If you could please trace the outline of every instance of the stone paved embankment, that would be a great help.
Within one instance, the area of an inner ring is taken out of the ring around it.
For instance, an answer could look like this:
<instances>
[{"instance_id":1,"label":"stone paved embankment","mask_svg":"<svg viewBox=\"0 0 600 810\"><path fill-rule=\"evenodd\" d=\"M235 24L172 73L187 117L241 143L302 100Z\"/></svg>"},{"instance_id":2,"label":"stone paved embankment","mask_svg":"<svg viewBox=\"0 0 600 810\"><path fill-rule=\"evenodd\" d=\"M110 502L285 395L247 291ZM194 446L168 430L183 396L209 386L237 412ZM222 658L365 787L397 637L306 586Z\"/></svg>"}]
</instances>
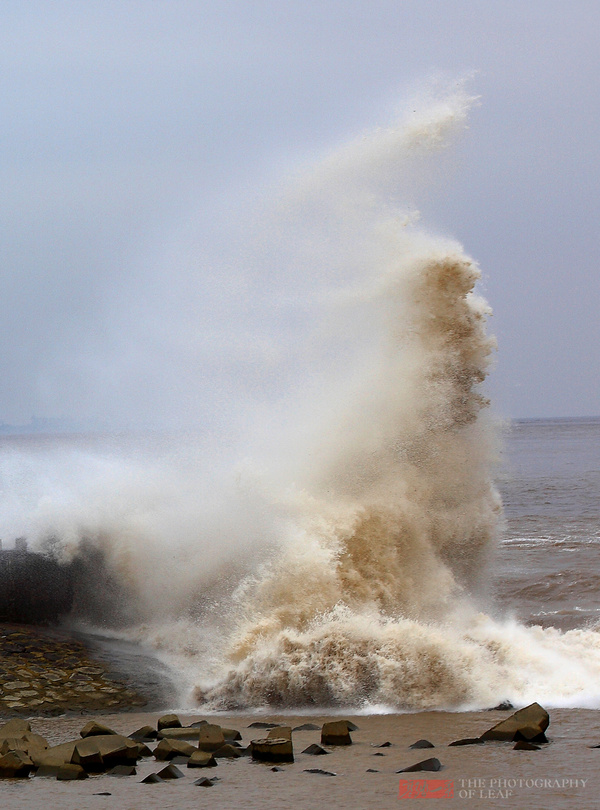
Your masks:
<instances>
[{"instance_id":1,"label":"stone paved embankment","mask_svg":"<svg viewBox=\"0 0 600 810\"><path fill-rule=\"evenodd\" d=\"M135 710L146 705L146 699L135 691L135 687L123 679L114 677L103 663L93 659L84 644L61 631L15 625L0 625L0 717L24 715L50 716L68 713L94 713L108 710L112 711Z\"/></svg>"}]
</instances>

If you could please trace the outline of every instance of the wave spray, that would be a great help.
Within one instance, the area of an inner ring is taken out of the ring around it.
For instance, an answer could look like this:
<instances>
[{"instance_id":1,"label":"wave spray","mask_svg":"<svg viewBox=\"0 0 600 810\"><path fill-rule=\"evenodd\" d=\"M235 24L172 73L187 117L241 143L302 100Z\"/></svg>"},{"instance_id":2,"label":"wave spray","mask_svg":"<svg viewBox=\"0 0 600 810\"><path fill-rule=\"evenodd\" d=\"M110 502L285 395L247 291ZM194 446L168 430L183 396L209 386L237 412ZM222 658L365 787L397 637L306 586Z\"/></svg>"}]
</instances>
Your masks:
<instances>
[{"instance_id":1,"label":"wave spray","mask_svg":"<svg viewBox=\"0 0 600 810\"><path fill-rule=\"evenodd\" d=\"M66 482L39 497L27 530L29 537L57 536L63 557L100 555L110 580L127 599L121 631L155 647L178 669L185 688L180 703L198 702L209 708L332 706L405 709L486 707L505 699L577 706L597 700L600 665L600 635L590 629L559 633L491 616L486 572L502 525L502 505L493 483L498 439L482 388L495 344L485 331L490 308L475 292L480 270L457 242L427 234L407 205L430 172L430 162L465 125L473 99L457 84L451 91L417 101L398 125L365 134L298 174L253 226L253 240L243 248L245 269L226 283L262 309L246 326L234 312L229 324L246 356L240 402L204 438L173 447L152 464L135 453L117 462L103 454L77 452L77 468L87 469L87 484ZM232 468L222 458L230 434L239 436ZM74 459L63 455L53 480L64 478Z\"/></svg>"},{"instance_id":2,"label":"wave spray","mask_svg":"<svg viewBox=\"0 0 600 810\"><path fill-rule=\"evenodd\" d=\"M502 524L501 502L493 483L497 454L496 430L481 389L495 344L485 331L489 308L474 291L480 271L457 243L432 236L414 226L414 216L397 211L398 201L424 167L425 157L445 145L449 136L462 128L473 100L460 90L433 101L395 128L369 134L321 163L299 183L301 206L326 212L327 228L337 230L337 247L345 257L345 270L323 294L329 323L322 339L344 370L337 369L322 348L315 353L325 368L293 426L303 439L292 446L286 477L295 483L279 496L280 541L271 558L244 581L232 598L237 607L217 678L196 688L196 697L216 707L332 705L415 709L490 705L507 696L515 700L550 699L586 688L600 664L597 633L562 634L520 627L511 621L496 621L478 608L486 603L487 571ZM556 649L576 650L584 645L589 653L574 666L575 684L565 687L566 659ZM307 429L297 427L311 407L318 411Z\"/></svg>"}]
</instances>

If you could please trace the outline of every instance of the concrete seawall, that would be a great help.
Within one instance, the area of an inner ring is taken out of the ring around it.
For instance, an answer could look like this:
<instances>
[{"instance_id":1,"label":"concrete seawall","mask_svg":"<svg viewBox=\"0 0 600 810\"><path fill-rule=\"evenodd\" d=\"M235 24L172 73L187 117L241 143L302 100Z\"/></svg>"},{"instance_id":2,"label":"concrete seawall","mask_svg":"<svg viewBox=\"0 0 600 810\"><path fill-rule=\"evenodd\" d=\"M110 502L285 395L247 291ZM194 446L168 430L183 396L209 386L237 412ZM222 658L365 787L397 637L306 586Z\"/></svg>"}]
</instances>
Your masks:
<instances>
[{"instance_id":1,"label":"concrete seawall","mask_svg":"<svg viewBox=\"0 0 600 810\"><path fill-rule=\"evenodd\" d=\"M29 553L26 549L26 543L20 542L13 550L0 550L0 621L43 625L56 622L71 610L74 593L74 579L72 567L59 565L55 560L36 553Z\"/></svg>"}]
</instances>

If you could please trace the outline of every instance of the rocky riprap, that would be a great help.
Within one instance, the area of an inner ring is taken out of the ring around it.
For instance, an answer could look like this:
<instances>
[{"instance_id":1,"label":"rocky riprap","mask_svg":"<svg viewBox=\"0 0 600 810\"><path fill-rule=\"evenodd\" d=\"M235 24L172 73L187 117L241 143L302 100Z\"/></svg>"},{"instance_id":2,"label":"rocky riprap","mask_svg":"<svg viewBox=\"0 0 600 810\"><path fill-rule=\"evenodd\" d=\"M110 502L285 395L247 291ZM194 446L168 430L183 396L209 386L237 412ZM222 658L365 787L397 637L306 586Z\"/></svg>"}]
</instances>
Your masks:
<instances>
[{"instance_id":1,"label":"rocky riprap","mask_svg":"<svg viewBox=\"0 0 600 810\"><path fill-rule=\"evenodd\" d=\"M145 726L125 736L96 721L87 722L80 731L79 737L53 746L42 735L32 732L29 720L14 718L0 727L0 778L26 778L30 776L54 777L60 781L85 779L90 775L135 776L137 763L142 759L152 757L164 767L150 774L140 780L146 784L182 778L185 774L176 767L180 764L192 769L216 767L219 759L234 759L246 756L258 762L279 763L294 763L292 729L288 726L274 726L266 738L251 740L244 748L238 741L242 736L238 730L222 727L203 720L183 728L178 717L171 714L159 718L156 729ZM198 779L194 784L208 786L218 781L218 777ZM351 724L345 721L335 721L337 735ZM311 773L329 773L319 769L304 769ZM197 744L184 741L180 736L185 736Z\"/></svg>"},{"instance_id":2,"label":"rocky riprap","mask_svg":"<svg viewBox=\"0 0 600 810\"><path fill-rule=\"evenodd\" d=\"M212 769L226 761L253 761L270 765L273 772L296 768L309 775L337 776L336 772L312 766L310 761L316 755L331 754L354 744L349 738L350 731L360 731L348 720L325 721L320 729L322 743L329 751L317 744L318 726L311 744L294 757L294 729L287 725L253 723L244 734L246 741L242 744L242 732L203 719L183 725L178 715L168 714L158 718L155 726L145 725L125 736L97 719L90 720L80 729L78 737L53 745L41 734L34 732L27 718L15 718L0 726L0 779L25 779L31 777L50 777L60 781L86 779L90 776L136 777L139 782L150 784L186 778L195 785L210 787L221 781L216 775L199 776L198 769ZM516 750L538 751L540 747L523 738L544 736L550 718L541 706L533 703L482 734L480 738L462 738L466 740L484 739L488 746L513 744L517 740ZM394 773L405 774L442 771L445 767L439 759L433 758L408 763ZM371 747L385 747L400 754L397 743L376 743L362 739L359 746L369 742ZM40 727L48 733L54 722L39 718ZM266 735L255 739L257 725ZM367 768L368 773L379 773L377 769ZM229 771L222 770L224 779ZM387 756L379 751L376 756Z\"/></svg>"},{"instance_id":3,"label":"rocky riprap","mask_svg":"<svg viewBox=\"0 0 600 810\"><path fill-rule=\"evenodd\" d=\"M549 716L547 711L537 703L533 703L528 706L519 710L506 719L484 732L480 739L484 741L523 741L531 743L548 743L545 733L549 724Z\"/></svg>"},{"instance_id":4,"label":"rocky riprap","mask_svg":"<svg viewBox=\"0 0 600 810\"><path fill-rule=\"evenodd\" d=\"M146 699L137 693L131 685L111 676L107 668L90 657L84 644L56 632L33 628L2 625L0 629L0 717L35 715L42 716L106 711L133 710L146 705Z\"/></svg>"}]
</instances>

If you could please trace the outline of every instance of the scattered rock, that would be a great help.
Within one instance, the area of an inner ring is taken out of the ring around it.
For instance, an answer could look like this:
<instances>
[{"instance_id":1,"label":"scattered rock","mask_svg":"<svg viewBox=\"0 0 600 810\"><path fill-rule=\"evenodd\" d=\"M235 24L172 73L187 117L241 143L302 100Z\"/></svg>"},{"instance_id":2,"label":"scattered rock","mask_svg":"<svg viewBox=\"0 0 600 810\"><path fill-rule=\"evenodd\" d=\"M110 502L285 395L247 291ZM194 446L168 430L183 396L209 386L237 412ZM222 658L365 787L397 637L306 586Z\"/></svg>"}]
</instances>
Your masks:
<instances>
[{"instance_id":1,"label":"scattered rock","mask_svg":"<svg viewBox=\"0 0 600 810\"><path fill-rule=\"evenodd\" d=\"M174 757L179 756L189 757L199 749L182 740L178 740L162 739L154 751L154 756L157 760L166 761L172 760Z\"/></svg>"},{"instance_id":2,"label":"scattered rock","mask_svg":"<svg viewBox=\"0 0 600 810\"><path fill-rule=\"evenodd\" d=\"M106 775L109 776L120 777L136 775L137 773L135 766L127 765L118 765L107 771Z\"/></svg>"},{"instance_id":3,"label":"scattered rock","mask_svg":"<svg viewBox=\"0 0 600 810\"><path fill-rule=\"evenodd\" d=\"M301 725L294 728L293 731L315 731L320 729L320 727L315 724L311 723L306 723Z\"/></svg>"},{"instance_id":4,"label":"scattered rock","mask_svg":"<svg viewBox=\"0 0 600 810\"><path fill-rule=\"evenodd\" d=\"M253 740L250 744L250 750L253 760L269 762L294 762L292 739L278 738L263 738L265 739Z\"/></svg>"},{"instance_id":5,"label":"scattered rock","mask_svg":"<svg viewBox=\"0 0 600 810\"><path fill-rule=\"evenodd\" d=\"M158 736L158 732L151 726L143 726L133 731L132 731L128 738L137 742L152 742L152 740L156 740Z\"/></svg>"},{"instance_id":6,"label":"scattered rock","mask_svg":"<svg viewBox=\"0 0 600 810\"><path fill-rule=\"evenodd\" d=\"M142 742L136 742L135 744L137 752L137 757L140 758L150 757L153 756L152 750Z\"/></svg>"},{"instance_id":7,"label":"scattered rock","mask_svg":"<svg viewBox=\"0 0 600 810\"><path fill-rule=\"evenodd\" d=\"M520 740L514 745L513 750L526 750L530 751L537 750L541 750L540 746L526 741Z\"/></svg>"},{"instance_id":8,"label":"scattered rock","mask_svg":"<svg viewBox=\"0 0 600 810\"><path fill-rule=\"evenodd\" d=\"M508 718L489 729L481 735L481 739L485 741L489 740L512 741L524 740L531 742L548 742L544 733L549 724L549 715L539 704L533 703L528 706L516 712Z\"/></svg>"},{"instance_id":9,"label":"scattered rock","mask_svg":"<svg viewBox=\"0 0 600 810\"><path fill-rule=\"evenodd\" d=\"M59 765L42 765L35 771L34 775L35 777L56 778L56 775L59 769Z\"/></svg>"},{"instance_id":10,"label":"scattered rock","mask_svg":"<svg viewBox=\"0 0 600 810\"><path fill-rule=\"evenodd\" d=\"M222 747L225 743L225 739L221 727L217 725L207 723L198 729L198 746L199 750L213 752Z\"/></svg>"},{"instance_id":11,"label":"scattered rock","mask_svg":"<svg viewBox=\"0 0 600 810\"><path fill-rule=\"evenodd\" d=\"M278 766L275 766L270 769L270 770L274 772L283 772L285 769Z\"/></svg>"},{"instance_id":12,"label":"scattered rock","mask_svg":"<svg viewBox=\"0 0 600 810\"><path fill-rule=\"evenodd\" d=\"M449 747L455 746L474 745L480 745L484 744L484 740L480 738L464 738L448 743Z\"/></svg>"},{"instance_id":13,"label":"scattered rock","mask_svg":"<svg viewBox=\"0 0 600 810\"><path fill-rule=\"evenodd\" d=\"M506 700L500 703L496 706L487 710L489 711L509 711L515 708L510 701Z\"/></svg>"},{"instance_id":14,"label":"scattered rock","mask_svg":"<svg viewBox=\"0 0 600 810\"><path fill-rule=\"evenodd\" d=\"M117 734L92 736L85 738L75 743L71 759L72 763L81 765L88 771L100 771L109 769L117 765L136 765L138 757L138 744L126 737Z\"/></svg>"},{"instance_id":15,"label":"scattered rock","mask_svg":"<svg viewBox=\"0 0 600 810\"><path fill-rule=\"evenodd\" d=\"M396 773L401 773L423 771L431 771L433 772L441 770L442 766L440 762L437 758L431 758L419 762L400 770L396 771Z\"/></svg>"},{"instance_id":16,"label":"scattered rock","mask_svg":"<svg viewBox=\"0 0 600 810\"><path fill-rule=\"evenodd\" d=\"M32 761L24 751L10 751L0 757L0 778L24 778L28 776L34 766Z\"/></svg>"},{"instance_id":17,"label":"scattered rock","mask_svg":"<svg viewBox=\"0 0 600 810\"><path fill-rule=\"evenodd\" d=\"M379 773L379 771L378 770L369 768L369 769L366 770L367 773Z\"/></svg>"},{"instance_id":18,"label":"scattered rock","mask_svg":"<svg viewBox=\"0 0 600 810\"><path fill-rule=\"evenodd\" d=\"M318 755L326 755L330 753L317 744L312 744L302 751L303 754Z\"/></svg>"},{"instance_id":19,"label":"scattered rock","mask_svg":"<svg viewBox=\"0 0 600 810\"><path fill-rule=\"evenodd\" d=\"M86 771L94 773L101 773L107 769L100 752L97 747L82 746L80 750L75 746L71 761L76 764L84 768Z\"/></svg>"},{"instance_id":20,"label":"scattered rock","mask_svg":"<svg viewBox=\"0 0 600 810\"><path fill-rule=\"evenodd\" d=\"M337 776L337 774L336 773L323 770L323 769L316 768L314 769L304 769L304 772L321 775L328 776Z\"/></svg>"},{"instance_id":21,"label":"scattered rock","mask_svg":"<svg viewBox=\"0 0 600 810\"><path fill-rule=\"evenodd\" d=\"M216 760L212 754L208 752L197 750L192 754L187 761L187 767L192 768L215 767L217 764Z\"/></svg>"},{"instance_id":22,"label":"scattered rock","mask_svg":"<svg viewBox=\"0 0 600 810\"><path fill-rule=\"evenodd\" d=\"M18 718L14 718L0 727L0 739L4 739L8 737L20 737L24 734L31 731L31 727L29 722Z\"/></svg>"},{"instance_id":23,"label":"scattered rock","mask_svg":"<svg viewBox=\"0 0 600 810\"><path fill-rule=\"evenodd\" d=\"M174 765L170 764L158 772L157 776L162 780L183 778L184 774Z\"/></svg>"},{"instance_id":24,"label":"scattered rock","mask_svg":"<svg viewBox=\"0 0 600 810\"><path fill-rule=\"evenodd\" d=\"M434 748L435 746L429 741L425 739L421 739L409 746L409 749L419 749Z\"/></svg>"},{"instance_id":25,"label":"scattered rock","mask_svg":"<svg viewBox=\"0 0 600 810\"><path fill-rule=\"evenodd\" d=\"M242 757L243 755L238 748L230 744L225 744L212 754L215 759L224 758L228 758L230 759Z\"/></svg>"},{"instance_id":26,"label":"scattered rock","mask_svg":"<svg viewBox=\"0 0 600 810\"><path fill-rule=\"evenodd\" d=\"M158 732L156 736L160 739L173 739L198 740L202 733L202 728L208 724L204 724L204 726L196 727L187 727L167 728Z\"/></svg>"},{"instance_id":27,"label":"scattered rock","mask_svg":"<svg viewBox=\"0 0 600 810\"><path fill-rule=\"evenodd\" d=\"M194 781L194 785L206 787L210 787L214 786L214 782L210 779L205 777L204 778L200 778Z\"/></svg>"},{"instance_id":28,"label":"scattered rock","mask_svg":"<svg viewBox=\"0 0 600 810\"><path fill-rule=\"evenodd\" d=\"M222 732L225 740L230 741L237 741L242 739L242 736L239 730L222 727Z\"/></svg>"},{"instance_id":29,"label":"scattered rock","mask_svg":"<svg viewBox=\"0 0 600 810\"><path fill-rule=\"evenodd\" d=\"M71 763L66 763L57 770L56 777L57 781L70 781L88 778L88 774L84 768L79 765Z\"/></svg>"},{"instance_id":30,"label":"scattered rock","mask_svg":"<svg viewBox=\"0 0 600 810\"><path fill-rule=\"evenodd\" d=\"M374 753L373 756L383 757L387 755L381 752L376 752L378 753Z\"/></svg>"},{"instance_id":31,"label":"scattered rock","mask_svg":"<svg viewBox=\"0 0 600 810\"><path fill-rule=\"evenodd\" d=\"M371 743L372 747L380 748L384 748L391 747L392 745L392 743L388 741L385 742L381 744L372 744Z\"/></svg>"},{"instance_id":32,"label":"scattered rock","mask_svg":"<svg viewBox=\"0 0 600 810\"><path fill-rule=\"evenodd\" d=\"M156 783L163 782L163 779L156 773L151 773L139 782L141 783L151 784Z\"/></svg>"},{"instance_id":33,"label":"scattered rock","mask_svg":"<svg viewBox=\"0 0 600 810\"><path fill-rule=\"evenodd\" d=\"M277 726L270 730L267 735L267 739L285 739L291 741L292 737L292 730L290 726Z\"/></svg>"},{"instance_id":34,"label":"scattered rock","mask_svg":"<svg viewBox=\"0 0 600 810\"><path fill-rule=\"evenodd\" d=\"M80 735L83 739L92 736L116 735L116 732L108 727L94 721L90 721L80 730Z\"/></svg>"},{"instance_id":35,"label":"scattered rock","mask_svg":"<svg viewBox=\"0 0 600 810\"><path fill-rule=\"evenodd\" d=\"M321 744L326 745L352 745L352 740L349 731L348 721L343 720L339 721L328 722L323 725L321 735Z\"/></svg>"},{"instance_id":36,"label":"scattered rock","mask_svg":"<svg viewBox=\"0 0 600 810\"><path fill-rule=\"evenodd\" d=\"M252 723L246 728L253 728L268 729L272 728L277 724L273 723L269 723L260 721L256 721Z\"/></svg>"},{"instance_id":37,"label":"scattered rock","mask_svg":"<svg viewBox=\"0 0 600 810\"><path fill-rule=\"evenodd\" d=\"M31 756L33 763L38 769L44 767L51 767L58 768L65 764L70 763L72 758L75 746L79 741L71 741L51 747L45 750L38 752L33 752Z\"/></svg>"},{"instance_id":38,"label":"scattered rock","mask_svg":"<svg viewBox=\"0 0 600 810\"><path fill-rule=\"evenodd\" d=\"M39 735L29 732L25 732L22 736L16 737L10 737L0 738L0 756L12 751L22 751L26 753L31 757L34 753L38 754L44 751L48 748L47 740Z\"/></svg>"},{"instance_id":39,"label":"scattered rock","mask_svg":"<svg viewBox=\"0 0 600 810\"><path fill-rule=\"evenodd\" d=\"M158 719L157 724L157 729L159 732L165 729L172 728L181 728L182 726L181 722L179 718L176 714L171 713L164 715Z\"/></svg>"}]
</instances>

